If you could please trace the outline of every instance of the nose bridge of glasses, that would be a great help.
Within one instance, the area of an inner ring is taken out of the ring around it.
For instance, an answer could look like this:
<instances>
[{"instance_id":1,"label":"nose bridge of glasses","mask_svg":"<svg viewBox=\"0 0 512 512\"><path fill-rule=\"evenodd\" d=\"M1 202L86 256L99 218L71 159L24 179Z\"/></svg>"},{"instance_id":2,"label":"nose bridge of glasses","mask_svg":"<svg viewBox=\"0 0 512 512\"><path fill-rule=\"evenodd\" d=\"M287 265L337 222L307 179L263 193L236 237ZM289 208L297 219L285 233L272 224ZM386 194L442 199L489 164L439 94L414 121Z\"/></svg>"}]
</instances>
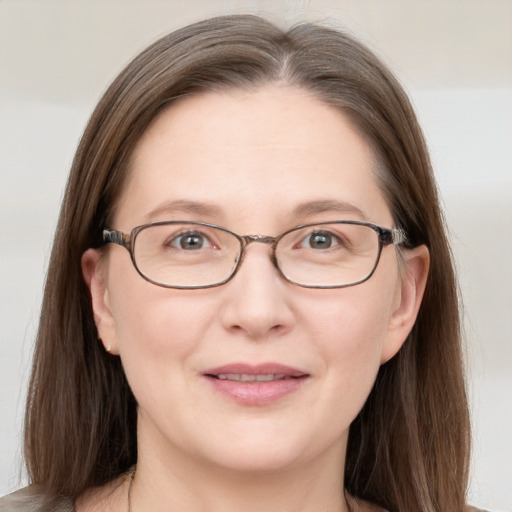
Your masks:
<instances>
[{"instance_id":1,"label":"nose bridge of glasses","mask_svg":"<svg viewBox=\"0 0 512 512\"><path fill-rule=\"evenodd\" d=\"M240 258L238 264L236 268L235 273L237 272L246 256L246 249L249 244L254 243L258 243L263 244L270 245L270 259L274 267L278 268L275 254L275 250L276 244L280 237L267 236L263 235L243 235L239 237L242 241L242 244Z\"/></svg>"},{"instance_id":2,"label":"nose bridge of glasses","mask_svg":"<svg viewBox=\"0 0 512 512\"><path fill-rule=\"evenodd\" d=\"M275 254L276 244L279 239L279 237L260 235L241 235L242 243L242 256L241 260L245 258L245 250L250 243L256 243L270 245L271 250L270 253L270 258L273 264L277 267L277 263Z\"/></svg>"},{"instance_id":3,"label":"nose bridge of glasses","mask_svg":"<svg viewBox=\"0 0 512 512\"><path fill-rule=\"evenodd\" d=\"M260 243L274 245L277 239L276 237L260 235L245 235L241 237L244 241L244 245L246 246L250 244L251 243Z\"/></svg>"}]
</instances>

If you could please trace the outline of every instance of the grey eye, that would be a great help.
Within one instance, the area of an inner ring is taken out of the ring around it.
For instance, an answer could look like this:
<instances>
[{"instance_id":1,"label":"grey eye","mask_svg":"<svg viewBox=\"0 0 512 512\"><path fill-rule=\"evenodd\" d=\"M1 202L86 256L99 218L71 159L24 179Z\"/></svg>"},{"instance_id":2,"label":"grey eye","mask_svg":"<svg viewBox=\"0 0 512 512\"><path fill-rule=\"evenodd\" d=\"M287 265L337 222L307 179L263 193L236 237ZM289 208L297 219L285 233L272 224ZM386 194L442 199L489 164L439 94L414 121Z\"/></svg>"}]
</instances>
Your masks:
<instances>
[{"instance_id":1,"label":"grey eye","mask_svg":"<svg viewBox=\"0 0 512 512\"><path fill-rule=\"evenodd\" d=\"M208 238L203 234L199 232L191 232L181 233L176 236L170 241L169 245L172 247L188 251L192 251L199 250L206 247L210 247L211 245Z\"/></svg>"},{"instance_id":2,"label":"grey eye","mask_svg":"<svg viewBox=\"0 0 512 512\"><path fill-rule=\"evenodd\" d=\"M334 245L339 245L340 241L338 237L328 231L315 231L305 238L300 246L315 249L326 249L330 248Z\"/></svg>"}]
</instances>

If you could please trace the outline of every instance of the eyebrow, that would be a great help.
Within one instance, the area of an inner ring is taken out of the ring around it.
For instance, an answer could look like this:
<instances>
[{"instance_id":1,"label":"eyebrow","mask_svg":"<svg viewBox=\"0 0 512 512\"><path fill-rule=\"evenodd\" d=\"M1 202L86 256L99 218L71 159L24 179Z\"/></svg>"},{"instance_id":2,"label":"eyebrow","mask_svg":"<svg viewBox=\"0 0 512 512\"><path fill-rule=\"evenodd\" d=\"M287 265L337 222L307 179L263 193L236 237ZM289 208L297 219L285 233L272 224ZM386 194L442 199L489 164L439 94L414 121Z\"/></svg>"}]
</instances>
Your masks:
<instances>
[{"instance_id":1,"label":"eyebrow","mask_svg":"<svg viewBox=\"0 0 512 512\"><path fill-rule=\"evenodd\" d=\"M293 215L300 217L305 217L318 214L325 213L353 214L365 221L369 220L363 211L351 203L337 200L315 200L302 203L297 206L293 212Z\"/></svg>"},{"instance_id":2,"label":"eyebrow","mask_svg":"<svg viewBox=\"0 0 512 512\"><path fill-rule=\"evenodd\" d=\"M222 213L221 208L213 203L182 199L165 202L144 216L149 222L160 215L180 212L183 213L194 214L198 216L211 217L220 217ZM369 220L362 210L348 202L330 199L331 200L316 200L304 202L298 205L292 212L292 217L305 217L325 213L336 213L344 215L349 214L355 215L365 221Z\"/></svg>"},{"instance_id":3,"label":"eyebrow","mask_svg":"<svg viewBox=\"0 0 512 512\"><path fill-rule=\"evenodd\" d=\"M210 217L215 216L220 216L221 210L217 205L207 202L200 202L189 200L173 200L162 204L147 214L145 218L150 221L159 215L179 212L193 214L200 216Z\"/></svg>"}]
</instances>

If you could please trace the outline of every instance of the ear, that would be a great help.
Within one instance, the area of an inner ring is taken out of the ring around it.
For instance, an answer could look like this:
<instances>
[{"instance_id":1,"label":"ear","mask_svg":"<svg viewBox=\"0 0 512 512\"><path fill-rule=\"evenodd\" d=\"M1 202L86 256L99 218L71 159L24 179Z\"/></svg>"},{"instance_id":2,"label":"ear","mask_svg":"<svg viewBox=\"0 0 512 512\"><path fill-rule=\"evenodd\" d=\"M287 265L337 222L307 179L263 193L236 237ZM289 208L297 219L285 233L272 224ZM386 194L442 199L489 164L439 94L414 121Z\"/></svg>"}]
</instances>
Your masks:
<instances>
[{"instance_id":1,"label":"ear","mask_svg":"<svg viewBox=\"0 0 512 512\"><path fill-rule=\"evenodd\" d=\"M428 248L424 245L411 249L403 250L404 259L401 279L397 288L392 312L389 323L381 358L381 364L391 359L399 350L407 338L414 325L421 303L425 289L429 270L430 258Z\"/></svg>"},{"instance_id":2,"label":"ear","mask_svg":"<svg viewBox=\"0 0 512 512\"><path fill-rule=\"evenodd\" d=\"M82 272L86 283L89 289L92 301L93 314L99 337L103 344L106 351L112 354L118 354L118 349L116 339L116 324L110 308L108 289L106 285L106 280L105 261L100 250L96 249L89 249L82 254L81 262Z\"/></svg>"}]
</instances>

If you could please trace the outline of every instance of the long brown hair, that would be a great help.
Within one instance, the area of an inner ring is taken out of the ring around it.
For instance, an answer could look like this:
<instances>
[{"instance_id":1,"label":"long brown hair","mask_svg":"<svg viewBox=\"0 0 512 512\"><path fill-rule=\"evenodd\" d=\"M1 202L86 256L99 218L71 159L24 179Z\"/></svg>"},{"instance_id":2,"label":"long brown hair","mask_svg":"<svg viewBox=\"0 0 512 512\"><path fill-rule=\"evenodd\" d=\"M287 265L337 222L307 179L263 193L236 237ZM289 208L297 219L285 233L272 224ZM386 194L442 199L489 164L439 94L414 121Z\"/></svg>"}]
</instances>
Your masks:
<instances>
[{"instance_id":1,"label":"long brown hair","mask_svg":"<svg viewBox=\"0 0 512 512\"><path fill-rule=\"evenodd\" d=\"M89 293L82 276L80 260L85 249L101 246L101 233L126 180L132 149L155 116L178 98L214 89L250 89L275 80L303 88L325 102L348 113L378 155L378 180L397 224L406 230L410 245L427 244L432 259L425 296L414 328L398 355L381 367L372 392L350 430L344 481L349 492L393 511L462 512L464 505L468 473L469 425L461 349L457 287L433 175L424 139L409 100L396 79L370 51L345 33L307 23L285 32L256 16L224 16L200 22L177 31L157 41L134 60L111 85L96 108L82 137L72 166L54 242L47 278L26 410L25 455L30 480L44 488L48 496L66 495L74 499L90 486L101 485L126 471L136 460L136 404L118 358L106 354L97 338Z\"/></svg>"}]
</instances>

